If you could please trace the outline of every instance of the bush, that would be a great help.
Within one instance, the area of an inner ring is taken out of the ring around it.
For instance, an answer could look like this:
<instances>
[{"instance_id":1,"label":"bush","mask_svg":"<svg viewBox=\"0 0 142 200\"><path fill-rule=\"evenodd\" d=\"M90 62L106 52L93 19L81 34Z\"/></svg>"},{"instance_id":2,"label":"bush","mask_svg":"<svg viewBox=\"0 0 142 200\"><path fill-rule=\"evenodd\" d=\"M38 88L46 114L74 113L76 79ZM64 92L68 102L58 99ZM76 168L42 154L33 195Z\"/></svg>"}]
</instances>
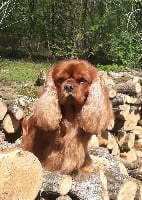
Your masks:
<instances>
[{"instance_id":1,"label":"bush","mask_svg":"<svg viewBox=\"0 0 142 200\"><path fill-rule=\"evenodd\" d=\"M110 55L112 56L113 60L115 63L119 63L125 66L130 67L140 67L141 54L140 52L142 48L142 44L140 42L139 35L137 34L130 34L125 32L121 32L119 36L117 35L112 36L110 42Z\"/></svg>"}]
</instances>

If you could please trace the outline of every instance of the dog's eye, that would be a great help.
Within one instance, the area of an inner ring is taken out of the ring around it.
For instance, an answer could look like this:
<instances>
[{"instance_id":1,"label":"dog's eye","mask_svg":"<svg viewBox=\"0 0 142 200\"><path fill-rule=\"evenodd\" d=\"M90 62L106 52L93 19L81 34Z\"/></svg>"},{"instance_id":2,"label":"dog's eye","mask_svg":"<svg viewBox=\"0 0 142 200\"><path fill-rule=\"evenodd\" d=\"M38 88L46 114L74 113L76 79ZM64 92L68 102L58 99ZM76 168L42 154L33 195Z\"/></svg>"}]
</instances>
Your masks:
<instances>
[{"instance_id":1,"label":"dog's eye","mask_svg":"<svg viewBox=\"0 0 142 200\"><path fill-rule=\"evenodd\" d=\"M83 78L79 78L78 81L80 83L87 83L87 80Z\"/></svg>"},{"instance_id":2,"label":"dog's eye","mask_svg":"<svg viewBox=\"0 0 142 200\"><path fill-rule=\"evenodd\" d=\"M57 83L62 83L66 80L64 78L60 77L57 81Z\"/></svg>"}]
</instances>

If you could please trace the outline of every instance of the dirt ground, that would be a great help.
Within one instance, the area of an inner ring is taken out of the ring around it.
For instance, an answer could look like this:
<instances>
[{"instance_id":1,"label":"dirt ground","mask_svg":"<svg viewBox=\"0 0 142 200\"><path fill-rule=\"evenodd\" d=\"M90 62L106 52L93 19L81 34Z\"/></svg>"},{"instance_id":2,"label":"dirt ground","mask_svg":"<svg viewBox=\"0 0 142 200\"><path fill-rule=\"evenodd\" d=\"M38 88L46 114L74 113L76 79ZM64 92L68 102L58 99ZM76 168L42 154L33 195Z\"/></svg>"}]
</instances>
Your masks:
<instances>
[{"instance_id":1,"label":"dirt ground","mask_svg":"<svg viewBox=\"0 0 142 200\"><path fill-rule=\"evenodd\" d=\"M4 99L14 99L18 97L19 93L20 84L12 82L12 83L8 81L0 81L0 97L2 97Z\"/></svg>"}]
</instances>

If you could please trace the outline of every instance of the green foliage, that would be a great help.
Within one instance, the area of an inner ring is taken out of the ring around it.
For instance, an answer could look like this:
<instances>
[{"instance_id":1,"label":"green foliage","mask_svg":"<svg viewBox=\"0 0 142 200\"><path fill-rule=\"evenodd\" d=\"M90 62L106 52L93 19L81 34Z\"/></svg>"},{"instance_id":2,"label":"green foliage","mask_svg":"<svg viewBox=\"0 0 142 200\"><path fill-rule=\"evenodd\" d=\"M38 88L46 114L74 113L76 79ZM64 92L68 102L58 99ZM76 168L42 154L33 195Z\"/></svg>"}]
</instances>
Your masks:
<instances>
[{"instance_id":1,"label":"green foliage","mask_svg":"<svg viewBox=\"0 0 142 200\"><path fill-rule=\"evenodd\" d=\"M109 71L107 72L112 71L117 71L118 72L127 70L125 69L127 68L121 65L113 64L111 65L97 65L97 68L100 70Z\"/></svg>"},{"instance_id":2,"label":"green foliage","mask_svg":"<svg viewBox=\"0 0 142 200\"><path fill-rule=\"evenodd\" d=\"M139 62L142 57L141 56L142 43L140 43L138 39L138 35L135 34L131 35L133 34L124 33L120 33L119 37L113 36L112 37L110 41L110 47L111 45L110 52L110 53L112 57L114 62L117 63L121 63L125 66L129 67L133 67L137 66Z\"/></svg>"},{"instance_id":3,"label":"green foliage","mask_svg":"<svg viewBox=\"0 0 142 200\"><path fill-rule=\"evenodd\" d=\"M89 59L93 56L92 62L96 64L100 63L101 64L113 63L120 64L130 67L141 67L140 63L142 59L140 52L141 48L141 31L142 23L141 19L142 11L142 4L140 0L127 0L123 1L113 0L87 0L54 0L50 1L42 0L34 1L36 0L22 0L24 1L11 0L7 8L7 12L5 12L5 7L0 14L0 19L4 19L0 23L0 47L4 48L12 51L6 57L18 57L17 52L25 52L26 56L31 59L38 58L42 58L46 60L53 61L64 58L82 58ZM97 54L98 59L96 61L95 59Z\"/></svg>"}]
</instances>

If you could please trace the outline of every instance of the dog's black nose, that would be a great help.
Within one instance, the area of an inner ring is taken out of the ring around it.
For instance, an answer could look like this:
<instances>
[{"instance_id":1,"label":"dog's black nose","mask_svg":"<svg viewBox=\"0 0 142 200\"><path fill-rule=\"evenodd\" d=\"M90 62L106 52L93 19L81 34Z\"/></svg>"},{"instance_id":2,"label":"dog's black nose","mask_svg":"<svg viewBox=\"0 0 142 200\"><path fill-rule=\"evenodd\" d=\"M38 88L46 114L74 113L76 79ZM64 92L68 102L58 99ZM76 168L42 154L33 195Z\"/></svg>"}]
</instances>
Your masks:
<instances>
[{"instance_id":1,"label":"dog's black nose","mask_svg":"<svg viewBox=\"0 0 142 200\"><path fill-rule=\"evenodd\" d=\"M75 87L71 84L69 83L64 86L66 87L64 87L67 92L72 92L74 88Z\"/></svg>"}]
</instances>

